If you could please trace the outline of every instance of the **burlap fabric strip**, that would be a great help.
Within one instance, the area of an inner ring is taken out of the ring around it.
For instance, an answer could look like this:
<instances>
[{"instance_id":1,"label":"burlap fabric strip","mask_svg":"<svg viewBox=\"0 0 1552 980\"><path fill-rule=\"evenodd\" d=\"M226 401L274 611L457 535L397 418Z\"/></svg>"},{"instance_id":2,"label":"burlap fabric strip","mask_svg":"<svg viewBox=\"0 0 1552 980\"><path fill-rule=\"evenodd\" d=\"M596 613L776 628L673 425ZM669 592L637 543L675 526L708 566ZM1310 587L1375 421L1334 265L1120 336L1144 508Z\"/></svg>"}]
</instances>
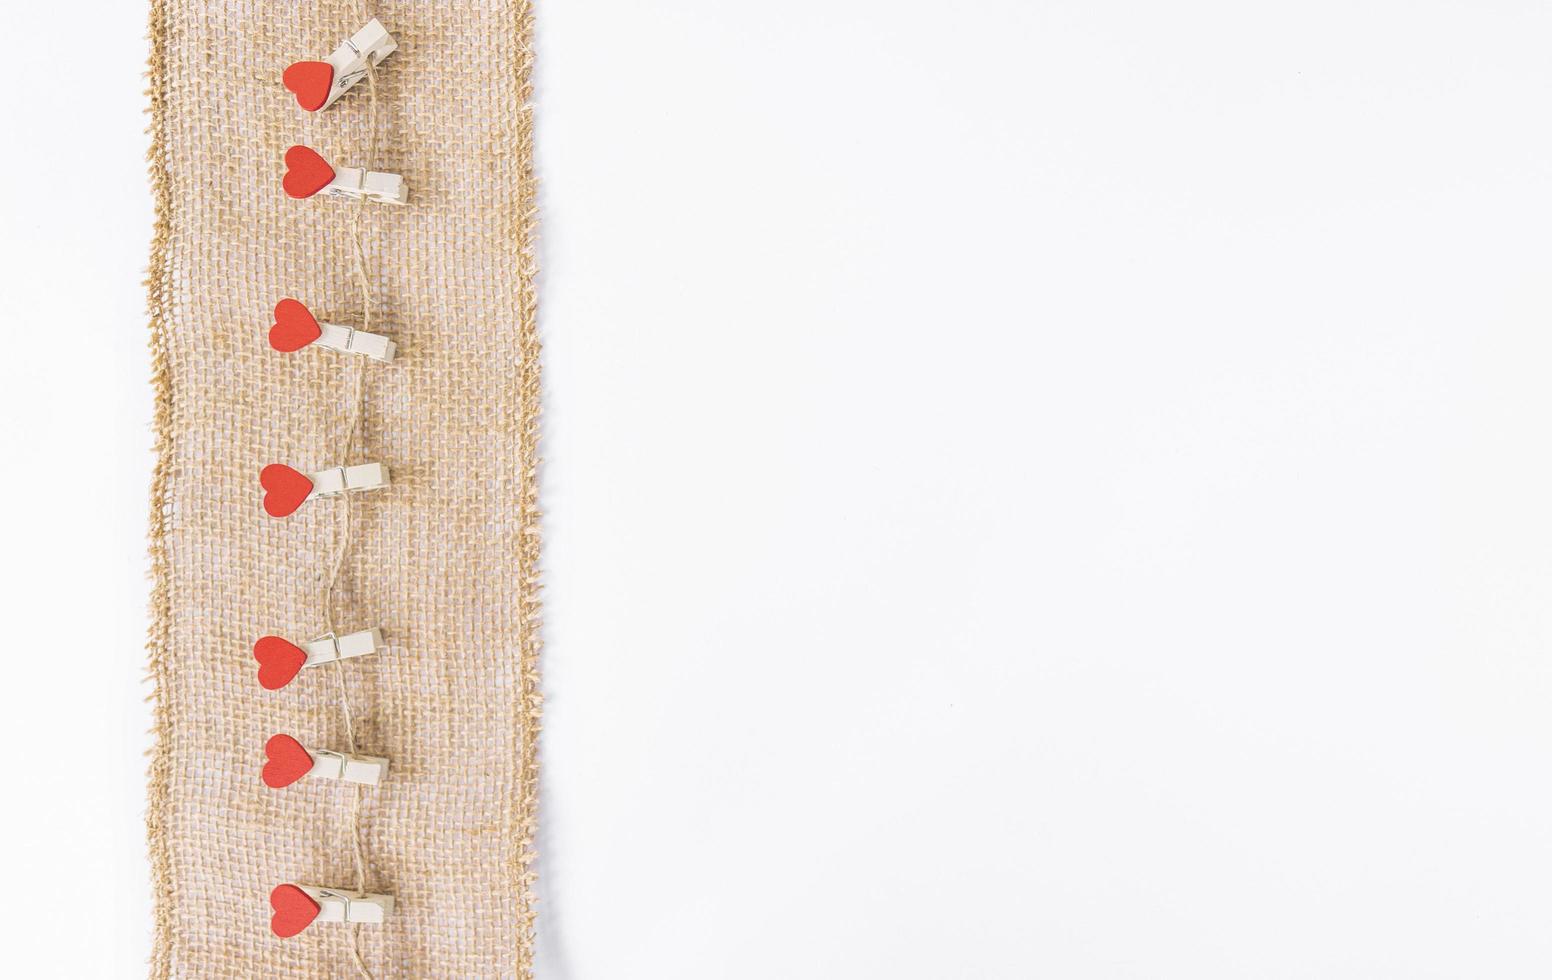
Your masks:
<instances>
[{"instance_id":1,"label":"burlap fabric strip","mask_svg":"<svg viewBox=\"0 0 1552 980\"><path fill-rule=\"evenodd\" d=\"M148 819L157 907L152 977L350 977L357 972L342 926L319 924L286 941L270 934L268 892L283 881L352 886L358 877L349 821L359 819L368 889L396 896L389 923L360 929L360 956L375 977L517 977L530 975L538 700L536 447L539 384L534 292L530 5L520 0L361 3L153 0L151 27L152 177L159 211L149 279L158 453L152 496L153 621L149 659L156 692ZM326 629L329 611L342 631L381 626L389 649L349 662L353 737L361 752L391 759L389 779L359 794L353 785L311 779L277 792L259 782L265 739L283 731L322 747L346 744L339 689L327 670L306 671L282 692L259 688L249 647L264 633L305 639ZM376 15L400 44L376 74L375 112L362 85L320 114L302 112L279 78L291 61L320 58ZM293 295L328 322L361 324L364 297L349 230L359 219L373 329L400 345L391 366L318 350L279 355L264 340L275 301ZM284 521L264 515L256 475L269 462L304 470L371 460L388 464L393 486L349 502L349 543L332 596L328 588L344 523L341 498L314 501ZM367 207L321 198L294 202L281 191L282 155L302 143L342 165L370 145L375 169L405 175L410 205ZM350 460L336 459L360 393L360 419Z\"/></svg>"}]
</instances>

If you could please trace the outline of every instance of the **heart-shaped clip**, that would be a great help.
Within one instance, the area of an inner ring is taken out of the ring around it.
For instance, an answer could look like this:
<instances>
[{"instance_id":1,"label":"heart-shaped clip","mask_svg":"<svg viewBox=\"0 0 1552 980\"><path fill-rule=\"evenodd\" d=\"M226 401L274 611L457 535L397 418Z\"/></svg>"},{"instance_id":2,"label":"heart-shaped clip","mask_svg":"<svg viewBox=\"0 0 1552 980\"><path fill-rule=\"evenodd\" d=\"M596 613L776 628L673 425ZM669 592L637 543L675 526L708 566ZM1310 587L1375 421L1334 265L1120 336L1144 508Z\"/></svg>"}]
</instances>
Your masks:
<instances>
[{"instance_id":1,"label":"heart-shaped clip","mask_svg":"<svg viewBox=\"0 0 1552 980\"><path fill-rule=\"evenodd\" d=\"M326 106L334 78L334 68L326 61L302 61L291 64L284 72L282 78L284 87L295 94L297 102L305 111L314 112Z\"/></svg>"},{"instance_id":2,"label":"heart-shaped clip","mask_svg":"<svg viewBox=\"0 0 1552 980\"><path fill-rule=\"evenodd\" d=\"M334 167L317 152L306 146L296 145L287 150L284 158L287 169L282 182L286 195L300 200L324 192L327 197L370 201L400 205L407 203L404 181L402 175L368 170L361 167Z\"/></svg>"},{"instance_id":3,"label":"heart-shaped clip","mask_svg":"<svg viewBox=\"0 0 1552 980\"><path fill-rule=\"evenodd\" d=\"M278 690L284 687L295 677L307 660L307 654L300 647L281 637L267 634L254 643L253 656L259 662L258 678L261 686L268 690Z\"/></svg>"},{"instance_id":4,"label":"heart-shaped clip","mask_svg":"<svg viewBox=\"0 0 1552 980\"><path fill-rule=\"evenodd\" d=\"M274 309L274 320L268 334L270 346L278 351L291 353L312 345L332 351L362 355L383 362L390 362L394 359L396 348L394 341L385 336L371 333L349 326L320 322L303 303L290 297L279 300Z\"/></svg>"},{"instance_id":5,"label":"heart-shaped clip","mask_svg":"<svg viewBox=\"0 0 1552 980\"><path fill-rule=\"evenodd\" d=\"M266 491L263 501L264 510L271 516L278 518L285 517L295 512L308 497L314 486L313 481L306 475L284 464L269 464L262 469L260 475L261 487Z\"/></svg>"},{"instance_id":6,"label":"heart-shaped clip","mask_svg":"<svg viewBox=\"0 0 1552 980\"><path fill-rule=\"evenodd\" d=\"M295 199L304 199L312 196L335 180L336 170L319 154L307 146L295 145L286 151L284 159L287 169L282 182L285 193Z\"/></svg>"},{"instance_id":7,"label":"heart-shaped clip","mask_svg":"<svg viewBox=\"0 0 1552 980\"><path fill-rule=\"evenodd\" d=\"M370 67L376 66L397 49L396 41L375 17L322 61L298 61L286 69L282 77L284 87L294 93L301 108L313 112L325 109L367 76Z\"/></svg>"},{"instance_id":8,"label":"heart-shaped clip","mask_svg":"<svg viewBox=\"0 0 1552 980\"><path fill-rule=\"evenodd\" d=\"M274 911L271 921L272 932L279 938L290 938L304 931L317 917L321 910L320 904L299 887L290 883L280 885L273 889L270 896L270 903Z\"/></svg>"},{"instance_id":9,"label":"heart-shaped clip","mask_svg":"<svg viewBox=\"0 0 1552 980\"><path fill-rule=\"evenodd\" d=\"M322 330L318 322L305 305L293 298L284 298L274 307L274 321L269 332L269 342L275 350L288 353L300 350L322 337Z\"/></svg>"},{"instance_id":10,"label":"heart-shaped clip","mask_svg":"<svg viewBox=\"0 0 1552 980\"><path fill-rule=\"evenodd\" d=\"M301 743L289 735L278 734L271 737L265 744L266 761L261 772L262 781L268 786L276 789L288 786L305 776L311 771L314 765L314 758Z\"/></svg>"}]
</instances>

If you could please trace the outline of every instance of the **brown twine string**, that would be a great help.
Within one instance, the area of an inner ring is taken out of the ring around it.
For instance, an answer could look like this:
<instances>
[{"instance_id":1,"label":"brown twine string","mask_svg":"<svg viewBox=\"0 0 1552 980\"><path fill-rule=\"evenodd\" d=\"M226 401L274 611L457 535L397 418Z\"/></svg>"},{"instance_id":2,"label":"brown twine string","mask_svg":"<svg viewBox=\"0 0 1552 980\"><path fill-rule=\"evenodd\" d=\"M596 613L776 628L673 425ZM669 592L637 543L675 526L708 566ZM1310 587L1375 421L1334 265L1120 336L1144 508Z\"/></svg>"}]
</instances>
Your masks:
<instances>
[{"instance_id":1,"label":"brown twine string","mask_svg":"<svg viewBox=\"0 0 1552 980\"><path fill-rule=\"evenodd\" d=\"M335 595L352 539L352 510L350 493L342 493L339 498L340 522L332 565L323 596L323 616L328 632L338 634L333 610ZM348 425L337 457L343 466L348 464L361 425L364 409L366 358L351 357L353 378ZM349 212L349 234L350 250L361 295L363 331L369 331L372 325L371 283L366 262L358 208ZM351 795L348 819L356 873L356 892L365 893L367 884L366 860L360 825L363 786L345 783L343 789ZM368 134L362 167L369 172L375 164L377 101L375 70L371 57L364 59L368 84L367 123ZM343 660L336 659L333 664L349 752L354 755L357 751L350 695ZM366 980L375 980L362 955L360 925L346 923L347 947L359 975ZM363 198L356 202L363 209L368 202Z\"/></svg>"}]
</instances>

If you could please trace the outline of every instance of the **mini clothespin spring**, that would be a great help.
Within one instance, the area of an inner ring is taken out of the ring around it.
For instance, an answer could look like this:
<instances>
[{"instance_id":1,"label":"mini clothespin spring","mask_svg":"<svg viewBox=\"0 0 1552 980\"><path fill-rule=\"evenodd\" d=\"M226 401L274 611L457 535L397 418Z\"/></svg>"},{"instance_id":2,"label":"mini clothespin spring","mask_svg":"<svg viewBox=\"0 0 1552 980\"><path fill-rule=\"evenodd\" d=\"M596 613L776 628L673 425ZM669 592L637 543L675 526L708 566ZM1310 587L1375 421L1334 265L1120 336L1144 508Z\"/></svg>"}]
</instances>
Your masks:
<instances>
[{"instance_id":1,"label":"mini clothespin spring","mask_svg":"<svg viewBox=\"0 0 1552 980\"><path fill-rule=\"evenodd\" d=\"M393 341L383 336L362 331L354 327L321 322L318 345L338 352L359 354L382 362L392 362L396 348Z\"/></svg>"},{"instance_id":2,"label":"mini clothespin spring","mask_svg":"<svg viewBox=\"0 0 1552 980\"><path fill-rule=\"evenodd\" d=\"M340 466L313 473L311 477L313 486L308 499L332 496L347 492L369 491L389 486L389 474L386 466L377 462L352 466Z\"/></svg>"},{"instance_id":3,"label":"mini clothespin spring","mask_svg":"<svg viewBox=\"0 0 1552 980\"><path fill-rule=\"evenodd\" d=\"M390 762L387 758L345 753L331 750L308 750L314 759L314 765L307 778L333 779L365 785L378 785L387 773Z\"/></svg>"},{"instance_id":4,"label":"mini clothespin spring","mask_svg":"<svg viewBox=\"0 0 1552 980\"><path fill-rule=\"evenodd\" d=\"M336 169L336 177L323 188L323 193L329 197L371 201L379 203L405 205L403 176L397 174L369 171L359 167L341 167Z\"/></svg>"},{"instance_id":5,"label":"mini clothespin spring","mask_svg":"<svg viewBox=\"0 0 1552 980\"><path fill-rule=\"evenodd\" d=\"M330 632L306 642L305 647L307 658L303 666L311 667L346 659L375 654L386 645L381 630L375 628L341 635Z\"/></svg>"},{"instance_id":6,"label":"mini clothespin spring","mask_svg":"<svg viewBox=\"0 0 1552 980\"><path fill-rule=\"evenodd\" d=\"M320 908L316 921L325 922L372 924L382 924L393 910L394 896L373 894L349 890L300 885L300 889L314 898Z\"/></svg>"}]
</instances>

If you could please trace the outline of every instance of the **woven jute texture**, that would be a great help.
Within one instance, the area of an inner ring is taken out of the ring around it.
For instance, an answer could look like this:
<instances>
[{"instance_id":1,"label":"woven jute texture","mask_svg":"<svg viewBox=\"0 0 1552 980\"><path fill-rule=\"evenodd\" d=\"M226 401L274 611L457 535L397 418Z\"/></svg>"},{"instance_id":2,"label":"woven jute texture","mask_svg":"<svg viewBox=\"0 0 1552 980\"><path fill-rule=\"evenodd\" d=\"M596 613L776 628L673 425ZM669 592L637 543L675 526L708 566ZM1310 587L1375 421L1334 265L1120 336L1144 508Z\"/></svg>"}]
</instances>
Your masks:
<instances>
[{"instance_id":1,"label":"woven jute texture","mask_svg":"<svg viewBox=\"0 0 1552 980\"><path fill-rule=\"evenodd\" d=\"M159 212L149 282L159 458L150 503L154 607L149 660L156 691L148 818L156 904L152 977L356 977L350 934L374 977L527 977L531 972L531 873L536 794L538 546L534 483L539 385L534 292L529 3L516 0L356 3L331 0L151 0L151 174ZM322 58L375 15L400 44L376 72L375 97L364 81L325 112L304 113L280 81L291 61ZM287 941L270 934L269 890L284 882L353 889L358 878L350 827L358 820L367 889L397 898L386 926L316 924ZM282 355L265 342L274 303L295 296L324 321L361 325L366 305L351 250L351 220L358 221L373 327L400 345L391 365L314 348ZM259 781L266 738L285 732L318 749L347 745L342 692L350 705L359 752L391 759L389 777L375 788L310 778L276 791ZM339 166L357 166L376 132L372 168L405 176L407 207L285 197L281 189L284 150L305 143ZM250 648L265 633L302 641L325 631L331 613L342 633L381 626L389 647L376 655L306 670L279 692L259 687ZM284 520L264 514L257 474L269 462L307 471L374 460L390 467L390 489L312 501ZM359 390L361 423L350 459L338 459ZM347 542L330 611L324 607L337 546Z\"/></svg>"}]
</instances>

